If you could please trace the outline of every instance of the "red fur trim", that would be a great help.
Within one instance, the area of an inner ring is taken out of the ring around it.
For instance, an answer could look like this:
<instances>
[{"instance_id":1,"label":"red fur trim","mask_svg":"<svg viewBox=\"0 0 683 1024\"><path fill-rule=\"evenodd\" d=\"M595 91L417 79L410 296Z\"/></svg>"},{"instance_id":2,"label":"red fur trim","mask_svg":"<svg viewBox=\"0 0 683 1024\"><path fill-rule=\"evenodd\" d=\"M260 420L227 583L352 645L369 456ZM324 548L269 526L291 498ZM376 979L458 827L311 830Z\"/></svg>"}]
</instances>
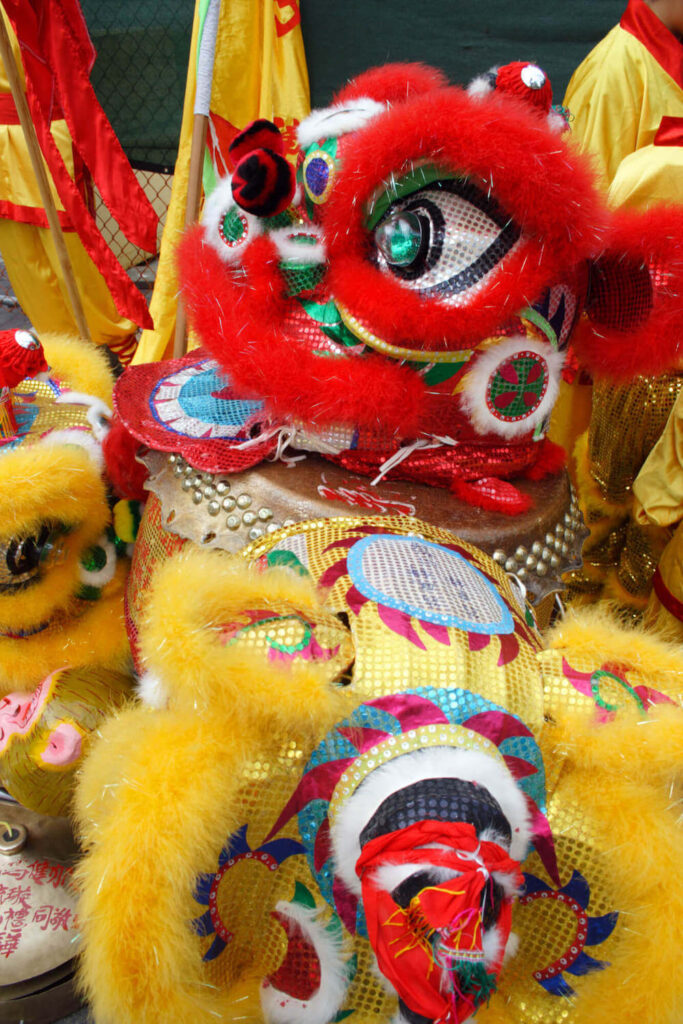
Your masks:
<instances>
[{"instance_id":1,"label":"red fur trim","mask_svg":"<svg viewBox=\"0 0 683 1024\"><path fill-rule=\"evenodd\" d=\"M134 459L140 445L139 441L130 434L119 418L115 416L110 429L103 443L103 451L109 480L118 497L128 499L146 500L147 494L143 486L148 476L148 470Z\"/></svg>"},{"instance_id":2,"label":"red fur trim","mask_svg":"<svg viewBox=\"0 0 683 1024\"><path fill-rule=\"evenodd\" d=\"M531 498L521 492L509 482L495 478L484 478L477 481L466 481L455 477L450 483L450 491L459 499L473 506L511 516L519 515L528 510L532 504Z\"/></svg>"},{"instance_id":3,"label":"red fur trim","mask_svg":"<svg viewBox=\"0 0 683 1024\"><path fill-rule=\"evenodd\" d=\"M359 98L368 97L379 102L400 103L413 96L447 86L448 80L444 73L437 69L421 63L391 63L367 71L358 75L335 95L333 102L337 104L343 104Z\"/></svg>"},{"instance_id":4,"label":"red fur trim","mask_svg":"<svg viewBox=\"0 0 683 1024\"><path fill-rule=\"evenodd\" d=\"M245 252L242 269L228 269L204 239L201 227L190 228L179 249L179 273L189 321L203 343L227 371L236 390L244 395L263 398L272 417L301 420L318 426L347 425L374 428L380 425L388 432L396 432L400 438L417 435L425 396L424 382L413 370L378 356L333 358L316 355L299 340L284 333L282 326L287 310L285 285L278 268L279 257L272 242L266 236L255 239Z\"/></svg>"},{"instance_id":5,"label":"red fur trim","mask_svg":"<svg viewBox=\"0 0 683 1024\"><path fill-rule=\"evenodd\" d=\"M660 206L647 211L625 211L615 214L608 246L593 266L593 295L588 307L588 329L577 335L574 344L578 357L594 374L615 380L625 380L639 374L654 375L681 368L683 364L683 207ZM642 280L644 269L649 273L649 283Z\"/></svg>"},{"instance_id":6,"label":"red fur trim","mask_svg":"<svg viewBox=\"0 0 683 1024\"><path fill-rule=\"evenodd\" d=\"M539 444L539 453L536 462L524 472L524 476L531 480L539 480L558 473L565 467L568 455L562 446L544 438Z\"/></svg>"},{"instance_id":7,"label":"red fur trim","mask_svg":"<svg viewBox=\"0 0 683 1024\"><path fill-rule=\"evenodd\" d=\"M495 332L522 308L537 299L545 287L562 280L576 265L604 247L603 226L607 216L586 163L519 102L493 95L484 104L451 87L418 96L383 113L358 132L340 140L340 168L331 197L322 211L330 264L329 281L332 294L382 338L394 344L435 349L464 348ZM435 161L453 173L467 173L485 189L491 189L500 205L522 227L525 241L505 258L484 287L471 295L466 306L453 308L434 298L426 299L371 263L367 255L373 239L364 224L367 206L379 184L410 169L417 160Z\"/></svg>"}]
</instances>

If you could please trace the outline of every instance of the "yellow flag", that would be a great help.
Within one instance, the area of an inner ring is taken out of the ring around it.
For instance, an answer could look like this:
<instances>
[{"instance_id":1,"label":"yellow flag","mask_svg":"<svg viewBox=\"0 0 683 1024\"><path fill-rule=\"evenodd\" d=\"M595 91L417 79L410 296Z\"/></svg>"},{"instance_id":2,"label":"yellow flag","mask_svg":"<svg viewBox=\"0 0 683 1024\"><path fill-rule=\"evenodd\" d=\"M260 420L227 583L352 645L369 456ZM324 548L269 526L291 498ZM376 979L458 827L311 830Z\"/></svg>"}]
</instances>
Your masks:
<instances>
[{"instance_id":1,"label":"yellow flag","mask_svg":"<svg viewBox=\"0 0 683 1024\"><path fill-rule=\"evenodd\" d=\"M222 0L216 41L207 148L204 165L204 188L209 192L218 177L227 172L226 155L231 139L251 121L261 117L271 120L281 129L285 139L286 155L294 158L296 151L296 126L310 111L308 77L301 32L299 0ZM137 364L170 357L176 318L178 284L175 269L175 253L184 225L197 73L196 68L197 53L207 7L206 0L197 0L191 46L181 133L172 194L162 241L159 265L151 306L155 329L144 331L134 359Z\"/></svg>"}]
</instances>

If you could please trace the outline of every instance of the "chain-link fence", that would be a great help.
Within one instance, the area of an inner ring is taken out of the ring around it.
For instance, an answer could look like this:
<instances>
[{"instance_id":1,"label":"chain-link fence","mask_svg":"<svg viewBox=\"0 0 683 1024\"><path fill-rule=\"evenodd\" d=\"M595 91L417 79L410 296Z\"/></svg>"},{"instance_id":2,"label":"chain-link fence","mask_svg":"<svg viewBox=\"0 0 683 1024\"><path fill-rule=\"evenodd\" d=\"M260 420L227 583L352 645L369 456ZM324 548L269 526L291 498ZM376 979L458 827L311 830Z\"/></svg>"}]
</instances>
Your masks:
<instances>
[{"instance_id":1,"label":"chain-link fence","mask_svg":"<svg viewBox=\"0 0 683 1024\"><path fill-rule=\"evenodd\" d=\"M97 55L91 78L96 94L124 149L148 198L160 217L159 244L169 202L181 122L194 7L194 0L81 0L81 5ZM154 279L156 259L127 242L95 188L96 219L105 241L136 284L149 296ZM4 266L0 259L0 307L6 312L16 310L17 306Z\"/></svg>"}]
</instances>

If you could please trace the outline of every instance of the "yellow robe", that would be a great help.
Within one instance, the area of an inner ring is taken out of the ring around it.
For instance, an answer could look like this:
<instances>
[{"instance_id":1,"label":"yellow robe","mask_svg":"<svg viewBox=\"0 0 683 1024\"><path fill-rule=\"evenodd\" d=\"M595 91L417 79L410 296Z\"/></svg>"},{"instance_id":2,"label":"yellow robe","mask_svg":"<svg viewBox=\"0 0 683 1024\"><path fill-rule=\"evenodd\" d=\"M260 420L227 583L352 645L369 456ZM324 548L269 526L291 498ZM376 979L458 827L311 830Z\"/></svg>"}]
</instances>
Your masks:
<instances>
[{"instance_id":1,"label":"yellow robe","mask_svg":"<svg viewBox=\"0 0 683 1024\"><path fill-rule=\"evenodd\" d=\"M631 0L621 20L627 24L636 20L648 45L621 24L614 27L587 56L572 76L563 103L571 112L571 140L580 152L590 157L602 188L606 191L611 208L637 207L642 209L656 202L680 202L683 162L683 147L653 145L663 117L683 119L683 47L642 0ZM569 385L563 382L550 429L550 439L564 446L571 458L578 438L589 425L592 389L587 385ZM648 46L657 51L659 59Z\"/></svg>"},{"instance_id":2,"label":"yellow robe","mask_svg":"<svg viewBox=\"0 0 683 1024\"><path fill-rule=\"evenodd\" d=\"M638 150L652 145L663 117L683 118L683 85L672 77L643 41L619 24L590 52L571 78L564 101L573 116L571 123L573 141L581 152L591 156L602 187L607 191L613 183L623 161ZM631 10L648 21L652 36L663 49L670 48L671 58L675 59L676 47L680 51L679 62L683 65L683 47L642 0L632 0L624 16ZM671 174L668 195L659 194L657 198L680 202L680 178ZM610 196L613 205L621 205L623 198Z\"/></svg>"},{"instance_id":3,"label":"yellow robe","mask_svg":"<svg viewBox=\"0 0 683 1024\"><path fill-rule=\"evenodd\" d=\"M674 126L683 143L683 47L643 0L630 0L621 20L584 60L572 77L564 101L572 115L572 143L590 158L612 209L645 208L657 202L681 202L683 146L662 144L663 128ZM647 602L652 574L667 535L650 522L632 519L630 487L660 430L681 384L676 374L660 378L641 378L626 385L563 385L551 429L551 437L572 452L583 452L576 467L576 480L591 535L584 547L584 570L571 581L577 592L593 598L606 594L624 605L642 610ZM624 445L624 410L631 406L630 432L637 431L632 443ZM577 447L577 438L587 430L587 435Z\"/></svg>"}]
</instances>

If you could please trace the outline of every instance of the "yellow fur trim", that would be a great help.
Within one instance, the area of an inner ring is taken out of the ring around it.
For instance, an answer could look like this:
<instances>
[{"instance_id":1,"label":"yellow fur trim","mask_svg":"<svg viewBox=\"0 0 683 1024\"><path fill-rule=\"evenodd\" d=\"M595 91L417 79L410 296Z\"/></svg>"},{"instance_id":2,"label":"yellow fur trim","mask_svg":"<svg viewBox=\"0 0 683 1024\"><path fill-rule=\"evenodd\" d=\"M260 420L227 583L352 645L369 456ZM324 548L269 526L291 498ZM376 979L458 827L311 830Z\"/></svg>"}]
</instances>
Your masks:
<instances>
[{"instance_id":1,"label":"yellow fur trim","mask_svg":"<svg viewBox=\"0 0 683 1024\"><path fill-rule=\"evenodd\" d=\"M683 647L678 644L670 643L637 627L628 627L618 621L603 604L588 610L570 610L566 617L547 633L546 639L550 648L559 651L566 651L571 661L571 653L579 653L591 660L596 667L607 662L614 662L637 671L644 683L660 690L666 681L668 694L679 701L683 695Z\"/></svg>"},{"instance_id":2,"label":"yellow fur trim","mask_svg":"<svg viewBox=\"0 0 683 1024\"><path fill-rule=\"evenodd\" d=\"M72 390L89 394L99 398L111 408L113 384L112 373L105 353L98 348L82 340L58 334L47 333L40 336L48 364L59 380L65 383Z\"/></svg>"},{"instance_id":3,"label":"yellow fur trim","mask_svg":"<svg viewBox=\"0 0 683 1024\"><path fill-rule=\"evenodd\" d=\"M88 536L97 537L109 519L105 490L99 473L86 451L80 447L63 445L20 447L3 455L0 459L0 542L18 536L27 536L47 521L61 522L68 526L87 527Z\"/></svg>"},{"instance_id":4,"label":"yellow fur trim","mask_svg":"<svg viewBox=\"0 0 683 1024\"><path fill-rule=\"evenodd\" d=\"M99 601L77 603L81 614L77 617L57 622L54 627L26 638L15 639L0 636L0 696L15 690L29 691L53 670L67 664L73 667L92 664L123 671L127 670L130 654L125 626L123 596L128 568L128 561L121 561L117 567L115 577L103 590Z\"/></svg>"},{"instance_id":5,"label":"yellow fur trim","mask_svg":"<svg viewBox=\"0 0 683 1024\"><path fill-rule=\"evenodd\" d=\"M78 868L83 945L80 982L92 1005L99 1024L118 1024L136 1019L143 1005L145 1024L193 1024L234 1019L221 1014L227 997L203 983L203 967L198 942L191 939L190 922L195 913L192 895L198 872L210 870L218 852L216 836L225 837L238 826L235 799L241 767L252 749L249 738L237 731L226 732L226 724L220 717L192 716L182 712L133 710L123 714L100 729L102 738L86 761L77 809L89 855ZM101 792L100 802L111 802L114 813L101 817L95 829L88 826L90 809L82 804L87 794ZM124 763L112 766L110 744L118 751Z\"/></svg>"},{"instance_id":6,"label":"yellow fur trim","mask_svg":"<svg viewBox=\"0 0 683 1024\"><path fill-rule=\"evenodd\" d=\"M36 535L44 524L62 524L70 531L60 539L61 553L53 562L48 558L39 581L24 589L0 593L0 630L13 631L28 629L45 621L57 611L66 609L79 587L79 559L82 553L97 540L110 520L103 481L84 450L66 447L56 447L17 449L0 458L0 546L14 539Z\"/></svg>"},{"instance_id":7,"label":"yellow fur trim","mask_svg":"<svg viewBox=\"0 0 683 1024\"><path fill-rule=\"evenodd\" d=\"M192 895L198 873L211 871L225 837L240 824L238 794L246 762L256 757L276 756L296 734L326 728L349 710L353 699L329 685L326 663L293 663L286 669L266 662L264 655L217 642L216 628L246 609L301 610L320 612L320 600L310 582L278 567L260 574L239 559L217 553L191 551L172 558L156 573L141 643L148 668L161 678L169 696L169 709L153 711L144 707L124 712L106 724L84 767L76 804L77 817L88 855L79 867L83 940L81 986L92 1003L98 1024L118 1024L135 1019L144 1004L146 1024L209 1024L244 1020L244 1008L231 991L221 992L205 983L199 946L188 929L196 908Z\"/></svg>"},{"instance_id":8,"label":"yellow fur trim","mask_svg":"<svg viewBox=\"0 0 683 1024\"><path fill-rule=\"evenodd\" d=\"M569 763L580 764L582 768L599 772L615 772L621 777L664 785L670 796L672 778L679 769L683 772L683 715L680 708L672 705L662 704L649 708L646 716L638 715L632 708L621 708L614 719L606 723L596 722L595 713L555 712L553 716L553 746L557 756Z\"/></svg>"},{"instance_id":9,"label":"yellow fur trim","mask_svg":"<svg viewBox=\"0 0 683 1024\"><path fill-rule=\"evenodd\" d=\"M279 720L300 725L304 716L319 725L318 693L331 681L329 663L297 660L284 665L266 661L264 649L240 645L227 645L219 641L218 630L245 610L264 609L283 616L294 611L321 612L321 603L312 581L284 568L273 567L262 573L238 557L187 548L160 566L153 580L141 632L141 653L145 667L160 679L172 706L196 710L213 709L217 700L233 706L234 714L247 718L276 716ZM324 700L342 710L337 691L330 689Z\"/></svg>"},{"instance_id":10,"label":"yellow fur trim","mask_svg":"<svg viewBox=\"0 0 683 1024\"><path fill-rule=\"evenodd\" d=\"M618 902L614 908L620 915L621 941L610 949L610 967L581 978L581 993L567 1019L573 1024L680 1024L680 1010L683 1003L683 975L678 967L683 936L683 888L679 883L683 852L681 831L669 806L669 794L608 769L600 771L581 757L585 736L575 722L577 768L564 774L560 797L571 801L590 822L596 849L601 851L609 886Z\"/></svg>"}]
</instances>

